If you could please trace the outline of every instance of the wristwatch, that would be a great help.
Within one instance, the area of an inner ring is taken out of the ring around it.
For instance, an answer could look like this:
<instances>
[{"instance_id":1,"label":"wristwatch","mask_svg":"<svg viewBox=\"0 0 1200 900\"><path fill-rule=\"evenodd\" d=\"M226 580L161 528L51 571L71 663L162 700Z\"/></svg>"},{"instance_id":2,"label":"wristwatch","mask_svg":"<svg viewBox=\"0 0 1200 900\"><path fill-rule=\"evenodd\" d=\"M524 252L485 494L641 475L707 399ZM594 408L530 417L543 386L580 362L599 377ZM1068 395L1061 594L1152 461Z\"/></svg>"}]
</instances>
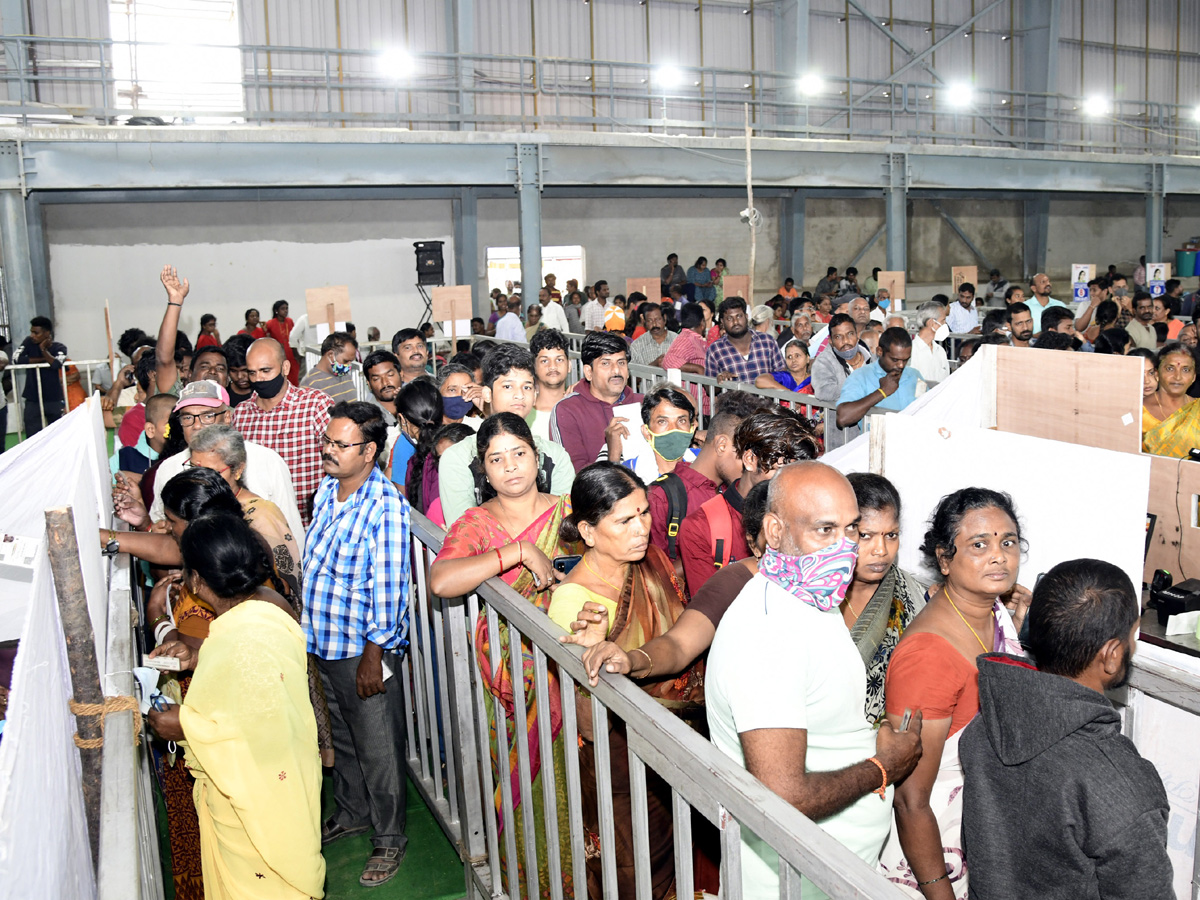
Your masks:
<instances>
[{"instance_id":1,"label":"wristwatch","mask_svg":"<svg viewBox=\"0 0 1200 900\"><path fill-rule=\"evenodd\" d=\"M120 552L120 544L116 537L116 532L109 528L109 539L106 543L102 554L107 557L113 557Z\"/></svg>"}]
</instances>

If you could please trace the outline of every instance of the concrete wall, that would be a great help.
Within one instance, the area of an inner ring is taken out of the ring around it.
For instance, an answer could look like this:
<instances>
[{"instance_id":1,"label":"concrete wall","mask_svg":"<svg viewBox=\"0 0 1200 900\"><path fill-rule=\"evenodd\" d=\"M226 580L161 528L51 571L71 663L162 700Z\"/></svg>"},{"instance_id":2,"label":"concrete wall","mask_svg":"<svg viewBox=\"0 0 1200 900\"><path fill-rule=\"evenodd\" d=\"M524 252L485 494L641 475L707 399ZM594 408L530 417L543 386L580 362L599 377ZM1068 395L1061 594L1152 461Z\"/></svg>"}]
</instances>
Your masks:
<instances>
[{"instance_id":1,"label":"concrete wall","mask_svg":"<svg viewBox=\"0 0 1200 900\"><path fill-rule=\"evenodd\" d=\"M298 201L55 205L44 208L57 332L77 359L104 356L103 301L110 299L115 334L132 325L155 331L162 316L164 295L157 276L164 263L174 264L193 286L182 320L185 332L196 334L201 313L215 313L223 338L239 330L246 307L257 306L265 317L275 299L289 299L294 317L303 312L305 288L347 283L360 336L372 324L387 334L418 321L423 310L415 288L414 240L444 240L447 276L454 270L453 226L449 201L350 200L315 202ZM732 274L746 273L750 232L737 218L743 199L544 199L543 240L545 245L580 244L585 247L587 280L608 279L615 293L623 291L625 278L654 275L672 250L688 265L698 256L727 258ZM778 200L759 201L766 222L758 233L756 284L760 301L770 296L786 274L811 289L829 264L843 269L884 221L883 199L807 201L804 272L779 272ZM1070 263L1095 262L1102 271L1110 262L1130 272L1144 244L1144 202L1140 196L1052 202L1047 266L1063 296ZM912 201L908 226L909 268L914 300L947 288L950 266L976 263L974 255L926 200ZM1022 274L1022 207L1017 201L946 200L940 203L995 266L1014 280ZM479 201L477 271L485 272L486 247L518 244L516 198ZM1168 199L1165 247L1170 251L1200 230L1200 199ZM883 237L857 263L861 274L886 263Z\"/></svg>"}]
</instances>

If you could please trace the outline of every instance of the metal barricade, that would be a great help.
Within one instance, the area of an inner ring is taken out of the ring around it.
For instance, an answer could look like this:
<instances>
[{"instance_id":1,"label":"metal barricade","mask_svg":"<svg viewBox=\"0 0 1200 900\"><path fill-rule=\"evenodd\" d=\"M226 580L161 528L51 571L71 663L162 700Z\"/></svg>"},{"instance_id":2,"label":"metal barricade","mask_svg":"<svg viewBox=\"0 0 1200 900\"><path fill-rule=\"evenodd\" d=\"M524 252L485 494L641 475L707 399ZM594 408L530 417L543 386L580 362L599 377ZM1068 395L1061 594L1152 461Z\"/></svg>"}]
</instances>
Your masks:
<instances>
[{"instance_id":1,"label":"metal barricade","mask_svg":"<svg viewBox=\"0 0 1200 900\"><path fill-rule=\"evenodd\" d=\"M563 900L565 882L579 899L586 895L583 805L576 687L586 682L578 647L560 644L561 629L499 579L491 579L467 598L440 598L427 594L428 569L444 538L442 530L414 511L411 524L416 558L410 614L412 645L400 672L410 730L409 772L447 834L459 845L470 898L536 898L540 892L535 874L543 864L549 878L544 888L554 900ZM670 787L677 895L690 897L693 889L692 810L721 829L722 894L732 900L741 896L739 839L745 826L780 855L781 898L799 897L801 872L833 898L900 898L900 892L879 874L622 676L605 675L591 693L600 848L605 900L617 900L608 722L624 722L628 743L637 898L650 897L650 860L646 779L654 774ZM494 672L501 665L500 648L504 638L514 660L533 659L533 697L528 697L523 677L512 679L512 741L507 727L489 715L476 657L475 629L482 615ZM565 786L555 783L555 740L548 727L539 727L536 745L526 737L526 713L532 703L539 723L551 722L551 679L558 679L562 713L559 753L564 755ZM556 798L566 788L570 854L561 857ZM540 758L541 821L534 822L533 748ZM516 796L508 762L513 749L517 756ZM521 812L522 855L518 857L516 812ZM493 767L490 750L493 732L498 766ZM516 861L528 877L519 882Z\"/></svg>"},{"instance_id":2,"label":"metal barricade","mask_svg":"<svg viewBox=\"0 0 1200 900\"><path fill-rule=\"evenodd\" d=\"M59 385L63 399L63 414L67 413L67 401L69 382L68 368L76 368L79 382L84 385L85 396L90 396L101 383L98 370L108 368L109 360L74 360L68 357L58 357L56 366L46 363L11 363L3 370L13 374L13 396L12 401L15 413L9 417L10 427L18 435L18 442L26 438L25 407L27 402L24 393L28 378L34 370L57 368ZM39 375L35 380L37 391L37 406L40 412L41 427L45 428L55 417L48 420L43 380ZM0 435L0 440L5 439L6 435Z\"/></svg>"}]
</instances>

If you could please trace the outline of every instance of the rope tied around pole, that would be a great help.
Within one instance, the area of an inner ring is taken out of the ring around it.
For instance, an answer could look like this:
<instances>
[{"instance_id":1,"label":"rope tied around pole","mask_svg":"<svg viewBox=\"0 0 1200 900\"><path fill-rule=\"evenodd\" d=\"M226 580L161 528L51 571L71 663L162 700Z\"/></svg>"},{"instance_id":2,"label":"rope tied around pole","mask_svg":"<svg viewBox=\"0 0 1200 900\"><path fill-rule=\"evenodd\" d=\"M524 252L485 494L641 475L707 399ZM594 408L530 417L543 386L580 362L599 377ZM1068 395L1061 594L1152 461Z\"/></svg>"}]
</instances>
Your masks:
<instances>
[{"instance_id":1,"label":"rope tied around pole","mask_svg":"<svg viewBox=\"0 0 1200 900\"><path fill-rule=\"evenodd\" d=\"M131 696L107 696L103 703L79 703L72 699L68 701L71 712L77 717L100 717L100 728L103 735L105 717L111 713L129 711L133 712L134 722L133 737L135 746L140 746L142 729L142 716L136 699ZM75 733L74 740L79 749L100 749L103 745L103 736L92 739L84 739Z\"/></svg>"}]
</instances>

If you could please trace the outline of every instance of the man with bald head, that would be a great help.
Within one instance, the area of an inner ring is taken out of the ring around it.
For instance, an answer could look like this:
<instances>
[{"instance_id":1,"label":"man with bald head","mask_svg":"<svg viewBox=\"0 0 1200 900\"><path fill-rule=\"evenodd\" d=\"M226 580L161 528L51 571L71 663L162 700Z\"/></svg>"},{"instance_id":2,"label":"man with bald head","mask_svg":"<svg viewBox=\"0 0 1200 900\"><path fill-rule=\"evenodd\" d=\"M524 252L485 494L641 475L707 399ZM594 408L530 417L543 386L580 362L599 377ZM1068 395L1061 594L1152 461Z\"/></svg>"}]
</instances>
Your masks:
<instances>
[{"instance_id":1,"label":"man with bald head","mask_svg":"<svg viewBox=\"0 0 1200 900\"><path fill-rule=\"evenodd\" d=\"M245 354L252 392L249 400L240 404L233 412L233 424L246 440L261 444L277 452L285 461L292 475L302 524L307 527L311 517L311 501L322 476L321 439L329 422L332 399L322 391L292 385L288 379L290 364L281 345L272 338L261 338L252 344Z\"/></svg>"},{"instance_id":2,"label":"man with bald head","mask_svg":"<svg viewBox=\"0 0 1200 900\"><path fill-rule=\"evenodd\" d=\"M763 529L767 547L755 575L725 612L709 652L706 685L707 717L713 744L874 868L891 822L892 785L912 771L920 757L920 712L904 732L896 732L886 721L876 733L863 715L866 693L866 668L838 609L854 574L860 513L852 486L838 471L814 460L784 466L771 483ZM769 846L746 830L742 835L742 893L745 900L773 900L779 896L778 856ZM825 898L825 894L803 878L801 894L806 898Z\"/></svg>"},{"instance_id":3,"label":"man with bald head","mask_svg":"<svg viewBox=\"0 0 1200 900\"><path fill-rule=\"evenodd\" d=\"M1055 306L1067 308L1067 304L1055 299L1051 295L1052 285L1049 276L1044 273L1036 273L1030 281L1031 296L1025 301L1032 316L1033 332L1035 336L1041 332L1041 316L1045 309Z\"/></svg>"}]
</instances>

